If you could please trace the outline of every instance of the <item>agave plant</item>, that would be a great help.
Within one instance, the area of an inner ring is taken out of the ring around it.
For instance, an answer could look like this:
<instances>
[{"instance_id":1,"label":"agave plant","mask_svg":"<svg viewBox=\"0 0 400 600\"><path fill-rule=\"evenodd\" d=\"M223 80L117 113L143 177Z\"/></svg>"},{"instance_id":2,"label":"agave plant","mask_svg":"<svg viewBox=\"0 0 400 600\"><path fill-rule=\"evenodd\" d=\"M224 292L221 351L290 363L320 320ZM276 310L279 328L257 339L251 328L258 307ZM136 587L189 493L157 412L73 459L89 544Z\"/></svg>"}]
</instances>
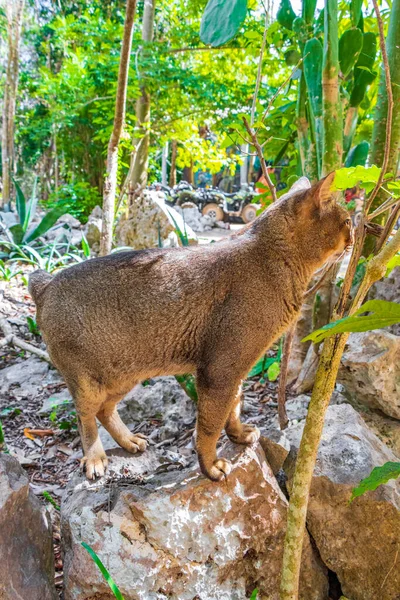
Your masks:
<instances>
[{"instance_id":1,"label":"agave plant","mask_svg":"<svg viewBox=\"0 0 400 600\"><path fill-rule=\"evenodd\" d=\"M30 229L31 224L35 214L38 200L36 192L37 184L37 180L35 180L31 197L28 201L19 185L15 180L16 194L16 207L19 219L19 223L12 226L9 229L15 244L20 245L27 245L46 233L67 210L66 205L61 205L54 208L47 213L35 228Z\"/></svg>"}]
</instances>

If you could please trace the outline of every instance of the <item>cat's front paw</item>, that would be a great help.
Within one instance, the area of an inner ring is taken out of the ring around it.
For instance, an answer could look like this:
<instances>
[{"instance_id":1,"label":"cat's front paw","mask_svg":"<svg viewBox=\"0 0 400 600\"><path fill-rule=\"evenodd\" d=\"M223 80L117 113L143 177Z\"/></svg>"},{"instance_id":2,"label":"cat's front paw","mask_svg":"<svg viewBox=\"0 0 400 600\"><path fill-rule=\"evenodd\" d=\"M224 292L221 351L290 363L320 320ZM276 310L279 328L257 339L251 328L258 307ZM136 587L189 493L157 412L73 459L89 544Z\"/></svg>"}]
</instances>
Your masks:
<instances>
[{"instance_id":1,"label":"cat's front paw","mask_svg":"<svg viewBox=\"0 0 400 600\"><path fill-rule=\"evenodd\" d=\"M95 457L88 458L86 456L81 459L81 469L86 472L86 477L90 480L94 480L98 478L103 477L107 468L108 464L108 460L105 454Z\"/></svg>"}]
</instances>

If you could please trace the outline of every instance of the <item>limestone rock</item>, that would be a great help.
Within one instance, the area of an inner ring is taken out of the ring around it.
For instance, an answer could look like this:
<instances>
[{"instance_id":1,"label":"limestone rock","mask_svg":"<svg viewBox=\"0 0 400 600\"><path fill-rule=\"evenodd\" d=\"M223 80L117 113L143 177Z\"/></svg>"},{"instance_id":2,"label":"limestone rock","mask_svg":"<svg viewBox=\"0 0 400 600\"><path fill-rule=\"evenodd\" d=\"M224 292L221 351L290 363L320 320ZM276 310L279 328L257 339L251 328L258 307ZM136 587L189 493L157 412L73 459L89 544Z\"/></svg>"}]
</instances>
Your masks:
<instances>
[{"instance_id":1,"label":"limestone rock","mask_svg":"<svg viewBox=\"0 0 400 600\"><path fill-rule=\"evenodd\" d=\"M54 585L54 561L52 543L52 529L48 513L42 506L29 487L28 478L16 459L1 453L0 459L0 600L54 600L58 598Z\"/></svg>"},{"instance_id":2,"label":"limestone rock","mask_svg":"<svg viewBox=\"0 0 400 600\"><path fill-rule=\"evenodd\" d=\"M188 226L192 228L195 232L199 232L210 231L216 220L207 215L202 215L198 208L196 206L190 207L184 207L174 206L175 210L182 215L185 222Z\"/></svg>"},{"instance_id":3,"label":"limestone rock","mask_svg":"<svg viewBox=\"0 0 400 600\"><path fill-rule=\"evenodd\" d=\"M38 391L42 389L49 372L49 364L35 357L30 357L22 362L17 362L1 370L0 394L4 394L8 393L16 399L26 398L35 395Z\"/></svg>"},{"instance_id":4,"label":"limestone rock","mask_svg":"<svg viewBox=\"0 0 400 600\"><path fill-rule=\"evenodd\" d=\"M111 600L112 596L99 571L81 544L83 540L96 551L116 582L126 600L245 600L257 586L261 600L278 600L283 543L286 522L287 502L276 481L260 447L239 450L232 445L230 452L225 449L223 454L236 456L233 471L223 483L213 483L190 470L146 476L143 472L134 481L131 468L129 481L88 483L77 474L69 484L62 505L62 536L64 543L65 600ZM307 538L304 545L300 596L302 600L327 600L327 575ZM125 459L133 466L138 456Z\"/></svg>"},{"instance_id":5,"label":"limestone rock","mask_svg":"<svg viewBox=\"0 0 400 600\"><path fill-rule=\"evenodd\" d=\"M127 213L122 214L116 228L116 240L118 246L128 246L137 250L157 247L160 239L165 240L174 229L167 217L148 191L144 190L138 195L134 199Z\"/></svg>"},{"instance_id":6,"label":"limestone rock","mask_svg":"<svg viewBox=\"0 0 400 600\"><path fill-rule=\"evenodd\" d=\"M383 278L374 284L371 288L368 295L368 299L372 299L385 300L393 302L400 303L400 267L395 267L388 277ZM387 332L400 336L400 322L385 329Z\"/></svg>"},{"instance_id":7,"label":"limestone rock","mask_svg":"<svg viewBox=\"0 0 400 600\"><path fill-rule=\"evenodd\" d=\"M160 439L166 439L175 435L182 427L194 424L196 413L196 409L193 402L186 394L174 377L158 377L150 380L148 385L138 385L130 392L118 406L119 413L126 424L138 423L150 417L159 418L162 422L160 429Z\"/></svg>"},{"instance_id":8,"label":"limestone rock","mask_svg":"<svg viewBox=\"0 0 400 600\"><path fill-rule=\"evenodd\" d=\"M101 234L102 226L102 209L98 206L96 206L91 213L85 226L85 235L89 245L96 253L99 250Z\"/></svg>"},{"instance_id":9,"label":"limestone rock","mask_svg":"<svg viewBox=\"0 0 400 600\"><path fill-rule=\"evenodd\" d=\"M394 600L399 597L400 583L400 570L397 563L400 544L400 481L391 481L349 503L352 489L376 467L388 461L396 461L394 454L371 432L362 419L349 404L329 406L312 484L307 520L308 528L327 567L337 574L344 595L352 600ZM285 431L294 448L298 448L304 424L300 424ZM291 453L285 466L290 476L294 467L294 457Z\"/></svg>"},{"instance_id":10,"label":"limestone rock","mask_svg":"<svg viewBox=\"0 0 400 600\"><path fill-rule=\"evenodd\" d=\"M373 409L379 409L389 416L400 419L400 337L383 330L367 332L351 334L342 357L341 365L338 376L338 381L342 384L350 397Z\"/></svg>"}]
</instances>

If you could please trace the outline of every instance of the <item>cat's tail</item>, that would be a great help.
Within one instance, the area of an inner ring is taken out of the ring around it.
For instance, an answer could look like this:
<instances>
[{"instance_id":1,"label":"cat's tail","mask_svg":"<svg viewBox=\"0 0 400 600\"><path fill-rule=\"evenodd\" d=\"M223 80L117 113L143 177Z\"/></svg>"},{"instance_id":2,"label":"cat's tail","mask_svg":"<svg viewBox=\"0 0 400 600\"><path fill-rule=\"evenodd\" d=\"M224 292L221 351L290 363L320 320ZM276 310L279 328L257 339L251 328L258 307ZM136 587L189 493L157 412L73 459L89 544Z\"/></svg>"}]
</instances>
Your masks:
<instances>
[{"instance_id":1,"label":"cat's tail","mask_svg":"<svg viewBox=\"0 0 400 600\"><path fill-rule=\"evenodd\" d=\"M44 291L47 286L53 278L47 271L41 269L32 273L29 277L28 285L28 289L36 305L37 305L40 297Z\"/></svg>"}]
</instances>

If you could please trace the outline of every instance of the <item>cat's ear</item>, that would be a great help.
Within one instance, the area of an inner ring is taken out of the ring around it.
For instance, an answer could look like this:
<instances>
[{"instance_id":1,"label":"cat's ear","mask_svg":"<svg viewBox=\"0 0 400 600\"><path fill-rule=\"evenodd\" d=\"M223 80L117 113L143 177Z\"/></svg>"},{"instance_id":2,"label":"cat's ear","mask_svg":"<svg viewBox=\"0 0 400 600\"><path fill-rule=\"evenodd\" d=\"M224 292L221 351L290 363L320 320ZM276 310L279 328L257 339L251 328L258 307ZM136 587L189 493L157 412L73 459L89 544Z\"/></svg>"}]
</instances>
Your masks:
<instances>
[{"instance_id":1,"label":"cat's ear","mask_svg":"<svg viewBox=\"0 0 400 600\"><path fill-rule=\"evenodd\" d=\"M335 176L335 170L329 174L317 184L314 196L314 200L318 207L322 209L326 208L330 204L337 201L338 196L338 192L331 189Z\"/></svg>"},{"instance_id":2,"label":"cat's ear","mask_svg":"<svg viewBox=\"0 0 400 600\"><path fill-rule=\"evenodd\" d=\"M287 193L288 197L289 195L291 196L300 192L311 188L311 184L308 178L304 176L302 176L293 184Z\"/></svg>"}]
</instances>

